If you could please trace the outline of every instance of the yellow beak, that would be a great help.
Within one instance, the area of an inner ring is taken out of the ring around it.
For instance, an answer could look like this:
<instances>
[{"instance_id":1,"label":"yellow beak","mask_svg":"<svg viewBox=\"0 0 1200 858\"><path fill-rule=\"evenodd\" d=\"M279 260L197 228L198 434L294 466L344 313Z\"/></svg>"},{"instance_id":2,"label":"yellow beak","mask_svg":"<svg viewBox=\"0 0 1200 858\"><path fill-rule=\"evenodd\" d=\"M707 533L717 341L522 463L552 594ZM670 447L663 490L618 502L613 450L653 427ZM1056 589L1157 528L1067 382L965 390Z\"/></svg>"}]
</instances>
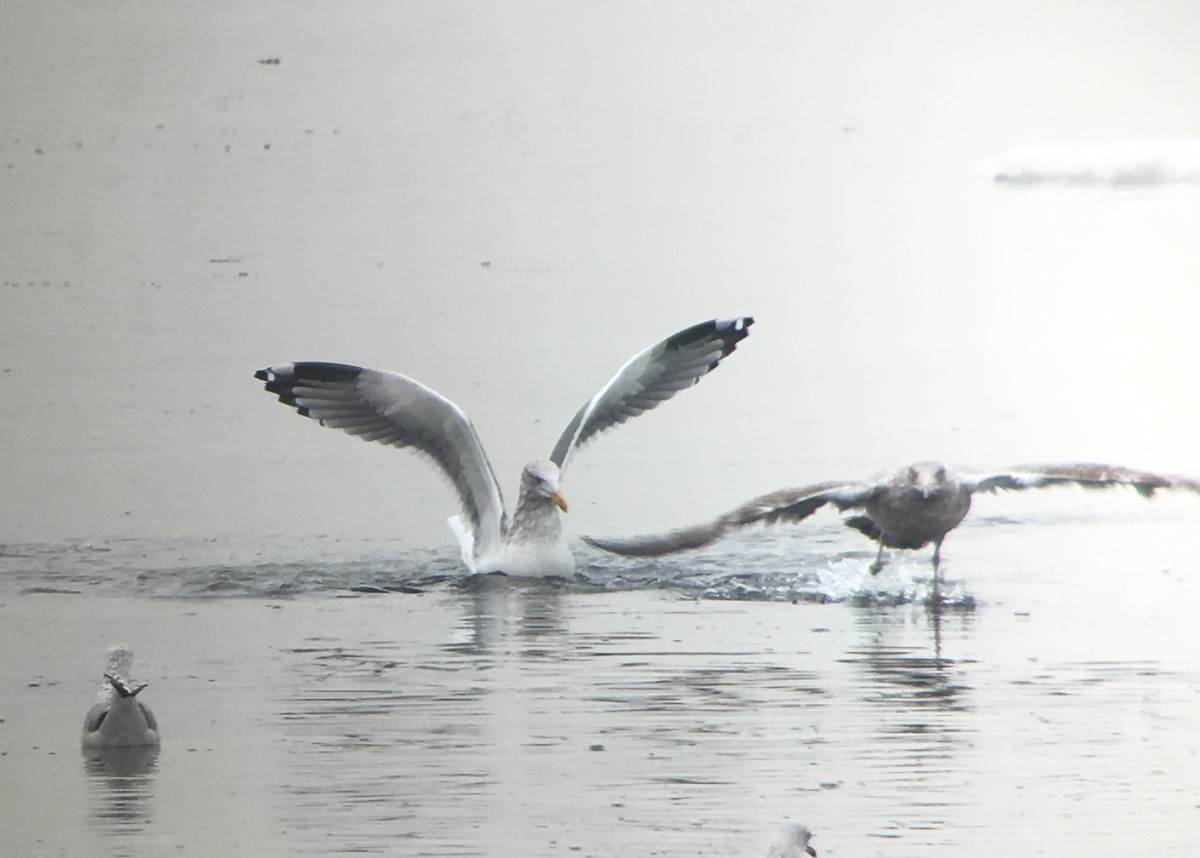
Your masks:
<instances>
[{"instance_id":1,"label":"yellow beak","mask_svg":"<svg viewBox=\"0 0 1200 858\"><path fill-rule=\"evenodd\" d=\"M550 499L559 507L561 511L566 512L568 511L568 505L566 499L558 490L549 495Z\"/></svg>"}]
</instances>

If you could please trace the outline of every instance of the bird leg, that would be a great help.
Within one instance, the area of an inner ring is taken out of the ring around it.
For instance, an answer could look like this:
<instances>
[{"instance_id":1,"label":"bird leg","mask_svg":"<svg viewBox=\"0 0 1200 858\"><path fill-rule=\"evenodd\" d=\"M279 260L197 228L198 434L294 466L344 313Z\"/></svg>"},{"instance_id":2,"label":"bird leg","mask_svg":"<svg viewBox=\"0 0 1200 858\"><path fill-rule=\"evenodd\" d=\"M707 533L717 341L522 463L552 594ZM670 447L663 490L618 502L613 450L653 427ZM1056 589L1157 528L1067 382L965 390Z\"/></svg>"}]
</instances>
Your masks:
<instances>
[{"instance_id":1,"label":"bird leg","mask_svg":"<svg viewBox=\"0 0 1200 858\"><path fill-rule=\"evenodd\" d=\"M940 605L943 600L940 589L940 555L941 541L940 539L935 542L935 546L932 559L933 571L933 593L931 599L933 604Z\"/></svg>"},{"instance_id":2,"label":"bird leg","mask_svg":"<svg viewBox=\"0 0 1200 858\"><path fill-rule=\"evenodd\" d=\"M935 650L935 662L939 668L942 663L942 648L941 644L942 612L936 607L931 613Z\"/></svg>"},{"instance_id":3,"label":"bird leg","mask_svg":"<svg viewBox=\"0 0 1200 858\"><path fill-rule=\"evenodd\" d=\"M877 575L884 568L885 564L883 560L884 542L883 544L882 538L879 542L879 547L876 558L869 568L870 573L873 575Z\"/></svg>"}]
</instances>

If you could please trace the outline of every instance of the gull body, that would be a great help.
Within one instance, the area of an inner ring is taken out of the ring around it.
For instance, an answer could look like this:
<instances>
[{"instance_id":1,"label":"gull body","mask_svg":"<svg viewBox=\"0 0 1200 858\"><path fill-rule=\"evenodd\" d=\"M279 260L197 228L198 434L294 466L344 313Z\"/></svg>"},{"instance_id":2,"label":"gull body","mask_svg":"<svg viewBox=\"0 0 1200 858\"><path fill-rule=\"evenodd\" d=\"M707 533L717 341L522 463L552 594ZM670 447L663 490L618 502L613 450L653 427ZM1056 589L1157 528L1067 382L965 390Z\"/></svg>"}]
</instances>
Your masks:
<instances>
[{"instance_id":1,"label":"gull body","mask_svg":"<svg viewBox=\"0 0 1200 858\"><path fill-rule=\"evenodd\" d=\"M686 328L634 355L579 409L560 436L547 460L530 461L522 470L518 502L510 517L491 465L478 434L466 414L448 398L404 375L339 363L301 362L265 368L254 373L269 392L307 418L368 440L415 451L432 459L456 490L462 512L447 521L457 539L465 566L473 573L501 572L524 576L567 575L574 571L574 559L562 528L561 514L569 509L559 483L575 451L602 432L654 408L712 371L748 334L753 317L708 321Z\"/></svg>"},{"instance_id":2,"label":"gull body","mask_svg":"<svg viewBox=\"0 0 1200 858\"><path fill-rule=\"evenodd\" d=\"M85 748L156 747L160 742L158 722L151 710L137 697L148 685L132 686L127 678L130 674L133 654L125 644L119 644L109 648L104 681L94 704L86 714L82 734L82 743Z\"/></svg>"},{"instance_id":3,"label":"gull body","mask_svg":"<svg viewBox=\"0 0 1200 858\"><path fill-rule=\"evenodd\" d=\"M818 851L809 843L813 835L806 825L800 822L788 820L779 825L772 834L768 844L767 858L803 858L807 855L816 858Z\"/></svg>"},{"instance_id":4,"label":"gull body","mask_svg":"<svg viewBox=\"0 0 1200 858\"><path fill-rule=\"evenodd\" d=\"M986 472L957 472L937 461L925 461L906 466L880 479L859 482L837 481L781 490L757 497L709 522L660 534L620 538L583 537L592 545L607 551L628 556L659 556L706 546L739 529L753 525L800 522L828 503L843 511L858 510L843 522L880 544L871 573L882 570L884 548L915 550L933 544L934 597L938 599L942 540L966 518L974 493L1037 488L1071 484L1091 489L1131 487L1147 498L1162 489L1200 492L1200 481L1096 463L1022 465L1005 470Z\"/></svg>"}]
</instances>

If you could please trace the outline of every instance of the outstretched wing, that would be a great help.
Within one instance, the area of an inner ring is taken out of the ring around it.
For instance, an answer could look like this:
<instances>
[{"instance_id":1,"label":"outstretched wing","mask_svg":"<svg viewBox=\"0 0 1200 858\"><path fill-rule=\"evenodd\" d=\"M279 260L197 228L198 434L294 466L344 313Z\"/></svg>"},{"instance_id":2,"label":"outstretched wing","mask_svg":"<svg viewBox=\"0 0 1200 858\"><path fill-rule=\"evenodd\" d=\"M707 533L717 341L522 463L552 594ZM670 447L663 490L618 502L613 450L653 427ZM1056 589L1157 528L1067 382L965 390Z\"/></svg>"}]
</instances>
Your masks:
<instances>
[{"instance_id":1,"label":"outstretched wing","mask_svg":"<svg viewBox=\"0 0 1200 858\"><path fill-rule=\"evenodd\" d=\"M632 557L656 557L701 548L719 540L726 532L719 518L710 522L657 534L645 534L628 537L595 537L581 534L583 540L594 547L615 554Z\"/></svg>"},{"instance_id":2,"label":"outstretched wing","mask_svg":"<svg viewBox=\"0 0 1200 858\"><path fill-rule=\"evenodd\" d=\"M1093 489L1101 489L1122 486L1132 487L1144 497L1151 497L1159 489L1184 490L1200 493L1200 480L1169 476L1122 467L1095 463L1072 463L1068 464L1035 464L1018 466L1006 471L978 474L963 474L960 481L973 491L1017 490L1071 484Z\"/></svg>"},{"instance_id":3,"label":"outstretched wing","mask_svg":"<svg viewBox=\"0 0 1200 858\"><path fill-rule=\"evenodd\" d=\"M434 460L454 486L464 512L473 527L477 552L499 546L507 521L500 487L478 436L468 417L450 400L404 375L342 364L321 362L299 362L260 370L254 374L283 403L293 407L301 415L360 438L400 448L409 448Z\"/></svg>"},{"instance_id":4,"label":"outstretched wing","mask_svg":"<svg viewBox=\"0 0 1200 858\"><path fill-rule=\"evenodd\" d=\"M626 556L648 557L665 555L703 547L716 541L733 531L750 526L800 522L826 504L832 503L840 509L861 505L878 491L878 486L858 483L826 482L799 488L783 489L755 498L708 522L659 534L651 534L629 537L582 537L586 542L605 551Z\"/></svg>"},{"instance_id":5,"label":"outstretched wing","mask_svg":"<svg viewBox=\"0 0 1200 858\"><path fill-rule=\"evenodd\" d=\"M698 381L735 350L737 344L748 335L753 317L743 317L735 319L707 321L685 329L635 355L577 412L556 443L550 458L563 471L576 450L600 433L657 406Z\"/></svg>"}]
</instances>

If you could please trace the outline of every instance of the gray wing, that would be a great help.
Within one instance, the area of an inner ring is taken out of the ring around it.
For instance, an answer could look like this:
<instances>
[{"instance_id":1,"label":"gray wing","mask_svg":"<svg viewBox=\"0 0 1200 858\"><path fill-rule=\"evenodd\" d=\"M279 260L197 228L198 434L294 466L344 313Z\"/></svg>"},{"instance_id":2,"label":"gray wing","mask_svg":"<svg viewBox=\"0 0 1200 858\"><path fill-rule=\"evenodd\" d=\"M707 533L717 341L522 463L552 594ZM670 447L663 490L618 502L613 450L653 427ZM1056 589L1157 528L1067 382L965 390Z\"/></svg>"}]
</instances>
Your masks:
<instances>
[{"instance_id":1,"label":"gray wing","mask_svg":"<svg viewBox=\"0 0 1200 858\"><path fill-rule=\"evenodd\" d=\"M85 733L93 733L99 729L110 709L110 704L106 703L95 703L86 714L83 728Z\"/></svg>"},{"instance_id":2,"label":"gray wing","mask_svg":"<svg viewBox=\"0 0 1200 858\"><path fill-rule=\"evenodd\" d=\"M729 528L786 523L796 523L806 518L824 505L832 503L840 510L862 505L877 494L880 489L878 484L841 481L829 481L798 488L783 489L750 500L721 517Z\"/></svg>"},{"instance_id":3,"label":"gray wing","mask_svg":"<svg viewBox=\"0 0 1200 858\"><path fill-rule=\"evenodd\" d=\"M1070 484L1093 489L1101 489L1122 486L1132 487L1144 497L1151 497L1159 489L1182 490L1200 493L1200 480L1170 476L1098 463L1072 463L1068 464L1036 464L1022 465L1000 472L960 475L961 482L973 491L1018 490Z\"/></svg>"},{"instance_id":4,"label":"gray wing","mask_svg":"<svg viewBox=\"0 0 1200 858\"><path fill-rule=\"evenodd\" d=\"M601 433L657 406L698 381L735 350L737 343L748 336L753 317L742 317L736 319L707 321L685 329L635 355L577 412L556 443L550 458L563 471L576 450Z\"/></svg>"},{"instance_id":5,"label":"gray wing","mask_svg":"<svg viewBox=\"0 0 1200 858\"><path fill-rule=\"evenodd\" d=\"M158 733L159 728L157 720L153 713L147 705L138 701L138 705L146 721L148 727Z\"/></svg>"},{"instance_id":6,"label":"gray wing","mask_svg":"<svg viewBox=\"0 0 1200 858\"><path fill-rule=\"evenodd\" d=\"M476 546L483 550L499 544L507 523L500 486L476 432L466 415L450 400L404 375L337 363L301 362L258 370L254 377L265 382L265 389L301 415L363 439L401 448L410 448L433 459L455 487L464 513L473 526Z\"/></svg>"},{"instance_id":7,"label":"gray wing","mask_svg":"<svg viewBox=\"0 0 1200 858\"><path fill-rule=\"evenodd\" d=\"M626 556L645 557L659 556L700 548L715 542L729 533L750 526L800 522L828 503L832 503L840 509L861 505L874 496L879 489L877 485L841 482L826 482L799 488L784 489L757 497L708 522L663 533L611 538L582 536L586 542L605 551Z\"/></svg>"},{"instance_id":8,"label":"gray wing","mask_svg":"<svg viewBox=\"0 0 1200 858\"><path fill-rule=\"evenodd\" d=\"M706 523L657 534L645 534L628 537L595 537L581 534L583 540L596 548L615 554L632 557L657 557L700 548L719 540L726 532L719 518Z\"/></svg>"}]
</instances>

